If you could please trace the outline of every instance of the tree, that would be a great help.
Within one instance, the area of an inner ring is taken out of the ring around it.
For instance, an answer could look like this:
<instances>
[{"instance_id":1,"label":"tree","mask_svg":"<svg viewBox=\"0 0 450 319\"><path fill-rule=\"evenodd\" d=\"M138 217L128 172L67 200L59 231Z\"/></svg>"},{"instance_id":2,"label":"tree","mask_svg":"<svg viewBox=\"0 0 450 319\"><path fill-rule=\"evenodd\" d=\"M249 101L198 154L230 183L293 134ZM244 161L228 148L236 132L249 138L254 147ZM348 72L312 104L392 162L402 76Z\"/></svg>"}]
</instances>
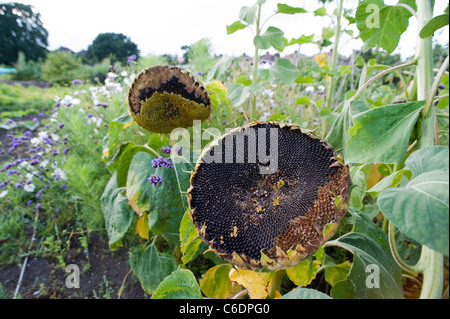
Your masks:
<instances>
[{"instance_id":1,"label":"tree","mask_svg":"<svg viewBox=\"0 0 450 319\"><path fill-rule=\"evenodd\" d=\"M137 45L133 42L129 38L122 34L112 33L103 33L98 35L91 45L88 48L86 54L86 58L89 62L94 63L100 62L105 58L111 58L124 63L126 62L129 56L134 54L137 56L139 55L139 51Z\"/></svg>"},{"instance_id":2,"label":"tree","mask_svg":"<svg viewBox=\"0 0 450 319\"><path fill-rule=\"evenodd\" d=\"M44 27L38 11L33 6L17 3L0 4L0 64L12 65L17 62L19 52L23 52L27 60L31 60L36 61L40 58L45 58L47 52L48 40L48 32Z\"/></svg>"}]
</instances>

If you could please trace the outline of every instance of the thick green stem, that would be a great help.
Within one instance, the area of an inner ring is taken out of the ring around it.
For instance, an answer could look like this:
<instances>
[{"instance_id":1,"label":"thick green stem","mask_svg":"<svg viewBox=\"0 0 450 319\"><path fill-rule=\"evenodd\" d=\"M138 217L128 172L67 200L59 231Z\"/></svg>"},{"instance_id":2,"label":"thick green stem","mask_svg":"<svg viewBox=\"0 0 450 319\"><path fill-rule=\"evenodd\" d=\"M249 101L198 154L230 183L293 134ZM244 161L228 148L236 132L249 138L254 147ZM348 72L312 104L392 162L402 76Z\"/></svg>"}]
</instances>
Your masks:
<instances>
[{"instance_id":1,"label":"thick green stem","mask_svg":"<svg viewBox=\"0 0 450 319\"><path fill-rule=\"evenodd\" d=\"M423 284L420 299L438 298L442 298L443 282L443 255L423 245L420 260L416 266L422 270L423 278ZM433 80L432 49L432 37L423 38L418 37L417 68L416 76L417 80L417 100L424 100L433 99L427 95L432 93L431 91ZM438 141L435 140L437 129L435 122L436 114L434 104L428 104L421 117L422 125L422 129L418 144L420 148L434 146ZM432 3L428 0L416 0L417 10L418 30L421 30L424 25L432 19Z\"/></svg>"},{"instance_id":2,"label":"thick green stem","mask_svg":"<svg viewBox=\"0 0 450 319\"><path fill-rule=\"evenodd\" d=\"M285 270L283 269L278 269L280 270L276 270L273 274L273 278L271 281L268 294L268 298L270 299L274 299L276 296L276 292L280 290L282 279L285 273Z\"/></svg>"},{"instance_id":3,"label":"thick green stem","mask_svg":"<svg viewBox=\"0 0 450 319\"><path fill-rule=\"evenodd\" d=\"M427 99L433 80L432 47L432 37L422 38L418 37L418 41L417 46L418 50L417 55L417 97L418 101ZM423 114L422 119L422 133L419 142L419 147L421 148L435 145L435 124L434 126L435 111L434 107L430 107L426 114ZM424 25L432 19L432 12L431 1L427 0L417 0L417 8L418 30L421 30Z\"/></svg>"},{"instance_id":4,"label":"thick green stem","mask_svg":"<svg viewBox=\"0 0 450 319\"><path fill-rule=\"evenodd\" d=\"M257 46L255 45L253 64L252 79L253 83L258 83L258 76L259 54L259 50ZM256 116L256 95L251 95L250 107L249 114L249 118L250 120L254 120ZM258 10L256 22L256 32L255 36L259 36L261 31L260 27L261 17L261 4L258 4Z\"/></svg>"},{"instance_id":5,"label":"thick green stem","mask_svg":"<svg viewBox=\"0 0 450 319\"><path fill-rule=\"evenodd\" d=\"M336 70L335 69L337 64L338 54L338 45L341 32L341 19L343 7L343 0L339 0L338 4L337 13L337 20L335 30L335 38L333 47L333 51L330 69L332 71ZM326 100L327 98L327 107L331 107L333 96L332 91L333 93L333 88L335 81L335 80L332 76L329 81L328 90Z\"/></svg>"}]
</instances>

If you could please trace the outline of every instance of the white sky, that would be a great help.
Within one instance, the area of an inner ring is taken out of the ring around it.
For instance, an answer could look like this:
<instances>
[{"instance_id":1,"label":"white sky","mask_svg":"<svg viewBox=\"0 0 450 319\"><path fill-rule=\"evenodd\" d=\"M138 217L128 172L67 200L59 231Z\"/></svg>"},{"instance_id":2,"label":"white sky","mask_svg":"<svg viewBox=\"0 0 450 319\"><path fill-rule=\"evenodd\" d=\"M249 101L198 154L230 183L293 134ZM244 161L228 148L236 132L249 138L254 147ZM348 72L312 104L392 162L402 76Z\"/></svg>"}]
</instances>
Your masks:
<instances>
[{"instance_id":1,"label":"white sky","mask_svg":"<svg viewBox=\"0 0 450 319\"><path fill-rule=\"evenodd\" d=\"M239 31L231 35L226 35L226 27L238 19L240 6L254 4L257 0L89 0L21 0L16 0L22 3L33 5L40 13L45 27L49 32L49 49L53 50L61 46L67 47L76 52L87 48L99 33L111 32L124 34L137 44L142 54L182 54L181 46L190 44L202 38L210 38L214 53L235 56L243 54L253 55L252 33L247 29ZM330 26L330 19L326 17L315 17L311 14L302 14L290 15L280 14L269 20L265 26L276 26L285 32L285 36L289 39L298 37L302 34L308 35L313 34L320 35L322 26ZM318 0L267 0L262 9L263 20L270 16L276 9L276 3L284 3L296 7L302 7L309 11L319 8ZM401 53L404 58L415 53L416 18L410 18L410 26L408 30L395 53ZM363 43L359 40L347 41L349 37L343 38L339 52L343 54L349 54L352 48L359 49ZM301 53L309 55L317 53L316 45L307 44L301 47ZM447 5L448 0L436 0L435 9L436 14L441 14ZM436 34L443 44L448 42L448 26ZM358 0L344 0L345 8L357 7ZM336 5L334 3L329 5L328 13L332 12ZM295 46L284 51L288 53L299 48ZM396 0L384 0L388 4L396 3Z\"/></svg>"}]
</instances>

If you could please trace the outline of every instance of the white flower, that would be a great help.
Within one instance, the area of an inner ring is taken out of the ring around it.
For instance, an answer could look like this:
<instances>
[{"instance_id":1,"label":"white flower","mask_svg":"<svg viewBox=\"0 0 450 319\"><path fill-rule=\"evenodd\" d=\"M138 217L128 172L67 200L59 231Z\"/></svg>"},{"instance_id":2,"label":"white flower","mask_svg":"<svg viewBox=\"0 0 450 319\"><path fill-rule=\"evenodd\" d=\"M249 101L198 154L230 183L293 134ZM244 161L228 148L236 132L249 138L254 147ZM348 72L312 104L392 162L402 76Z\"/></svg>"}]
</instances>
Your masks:
<instances>
[{"instance_id":1,"label":"white flower","mask_svg":"<svg viewBox=\"0 0 450 319\"><path fill-rule=\"evenodd\" d=\"M35 185L31 183L29 184L27 184L23 187L26 192L33 192L35 189Z\"/></svg>"},{"instance_id":2,"label":"white flower","mask_svg":"<svg viewBox=\"0 0 450 319\"><path fill-rule=\"evenodd\" d=\"M34 175L30 173L27 173L25 177L25 178L27 181L31 181L33 179Z\"/></svg>"},{"instance_id":3,"label":"white flower","mask_svg":"<svg viewBox=\"0 0 450 319\"><path fill-rule=\"evenodd\" d=\"M50 175L53 176L59 176L59 178L63 180L67 180L67 176L65 172L61 169L60 168L56 168L52 174Z\"/></svg>"},{"instance_id":4,"label":"white flower","mask_svg":"<svg viewBox=\"0 0 450 319\"><path fill-rule=\"evenodd\" d=\"M119 74L123 77L129 76L127 75L129 74L125 71L123 71Z\"/></svg>"},{"instance_id":5,"label":"white flower","mask_svg":"<svg viewBox=\"0 0 450 319\"><path fill-rule=\"evenodd\" d=\"M8 193L8 190L5 190L0 193L0 198L1 198L5 197Z\"/></svg>"}]
</instances>

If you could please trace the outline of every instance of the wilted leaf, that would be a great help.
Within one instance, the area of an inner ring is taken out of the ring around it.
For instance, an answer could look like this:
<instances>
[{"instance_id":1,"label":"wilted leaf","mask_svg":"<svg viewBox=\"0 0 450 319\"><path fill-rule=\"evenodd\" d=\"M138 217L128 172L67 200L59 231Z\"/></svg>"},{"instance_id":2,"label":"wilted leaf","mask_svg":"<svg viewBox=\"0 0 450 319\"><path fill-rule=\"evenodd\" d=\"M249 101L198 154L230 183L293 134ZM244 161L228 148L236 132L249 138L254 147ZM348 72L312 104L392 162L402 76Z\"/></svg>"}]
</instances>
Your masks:
<instances>
[{"instance_id":1,"label":"wilted leaf","mask_svg":"<svg viewBox=\"0 0 450 319\"><path fill-rule=\"evenodd\" d=\"M248 290L251 299L265 299L268 295L270 283L273 278L273 272L258 272L251 270L236 269L232 269L229 273L229 277L231 281L235 282L244 287Z\"/></svg>"},{"instance_id":2,"label":"wilted leaf","mask_svg":"<svg viewBox=\"0 0 450 319\"><path fill-rule=\"evenodd\" d=\"M324 252L323 247L320 247L311 257L304 260L296 266L291 268L286 269L286 273L289 278L292 282L298 286L306 286L310 284L312 280L316 277L317 273L321 266Z\"/></svg>"},{"instance_id":3,"label":"wilted leaf","mask_svg":"<svg viewBox=\"0 0 450 319\"><path fill-rule=\"evenodd\" d=\"M204 295L211 298L225 299L232 296L242 289L242 288L230 280L229 273L232 268L231 264L221 264L213 267L208 270L203 276L200 280L200 287Z\"/></svg>"}]
</instances>

